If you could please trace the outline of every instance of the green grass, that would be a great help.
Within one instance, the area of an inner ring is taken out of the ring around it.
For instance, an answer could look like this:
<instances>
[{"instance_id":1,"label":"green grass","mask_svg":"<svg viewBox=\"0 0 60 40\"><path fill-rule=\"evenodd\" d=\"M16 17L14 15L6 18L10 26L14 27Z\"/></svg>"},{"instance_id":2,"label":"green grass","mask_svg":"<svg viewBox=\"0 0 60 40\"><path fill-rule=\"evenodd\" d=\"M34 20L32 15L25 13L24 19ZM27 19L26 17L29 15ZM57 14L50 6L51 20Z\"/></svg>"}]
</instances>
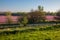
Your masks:
<instances>
[{"instance_id":1,"label":"green grass","mask_svg":"<svg viewBox=\"0 0 60 40\"><path fill-rule=\"evenodd\" d=\"M46 28L44 27L44 28L41 28L41 27L35 27L35 28L31 28L29 27L29 28L26 27L26 28L24 27L23 28L15 28L18 29L19 31L16 33L15 34L9 33L9 34L5 34L4 33L0 35L0 40L60 40L60 28L53 28L53 27L51 28L51 27L48 27ZM20 29L20 30L19 29Z\"/></svg>"}]
</instances>

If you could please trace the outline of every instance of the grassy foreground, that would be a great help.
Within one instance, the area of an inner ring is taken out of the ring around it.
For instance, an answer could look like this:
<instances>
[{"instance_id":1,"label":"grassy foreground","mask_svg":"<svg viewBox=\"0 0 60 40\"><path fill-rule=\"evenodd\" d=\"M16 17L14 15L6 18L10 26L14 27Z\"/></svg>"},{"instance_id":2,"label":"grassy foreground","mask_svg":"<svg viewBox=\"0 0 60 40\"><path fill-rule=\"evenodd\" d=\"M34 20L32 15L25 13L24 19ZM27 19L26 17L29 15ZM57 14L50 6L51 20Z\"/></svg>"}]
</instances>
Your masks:
<instances>
[{"instance_id":1,"label":"grassy foreground","mask_svg":"<svg viewBox=\"0 0 60 40\"><path fill-rule=\"evenodd\" d=\"M21 30L15 33L7 33L3 34L5 33L1 34L0 35L0 40L60 40L60 28L54 28L49 27L45 28L36 28L32 29L34 28Z\"/></svg>"}]
</instances>

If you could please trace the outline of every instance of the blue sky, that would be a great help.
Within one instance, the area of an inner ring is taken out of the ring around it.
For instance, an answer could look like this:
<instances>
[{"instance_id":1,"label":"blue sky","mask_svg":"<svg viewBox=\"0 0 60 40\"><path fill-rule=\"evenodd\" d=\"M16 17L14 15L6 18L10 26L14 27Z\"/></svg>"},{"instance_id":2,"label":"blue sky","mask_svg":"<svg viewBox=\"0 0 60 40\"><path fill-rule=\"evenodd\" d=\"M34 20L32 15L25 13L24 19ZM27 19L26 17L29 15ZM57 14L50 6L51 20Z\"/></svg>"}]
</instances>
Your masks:
<instances>
[{"instance_id":1,"label":"blue sky","mask_svg":"<svg viewBox=\"0 0 60 40\"><path fill-rule=\"evenodd\" d=\"M18 12L18 11L21 12L27 12L31 10L32 9L36 10L38 6L39 5L43 6L45 11L55 11L60 9L60 0L0 0L0 11L4 12L5 11Z\"/></svg>"}]
</instances>

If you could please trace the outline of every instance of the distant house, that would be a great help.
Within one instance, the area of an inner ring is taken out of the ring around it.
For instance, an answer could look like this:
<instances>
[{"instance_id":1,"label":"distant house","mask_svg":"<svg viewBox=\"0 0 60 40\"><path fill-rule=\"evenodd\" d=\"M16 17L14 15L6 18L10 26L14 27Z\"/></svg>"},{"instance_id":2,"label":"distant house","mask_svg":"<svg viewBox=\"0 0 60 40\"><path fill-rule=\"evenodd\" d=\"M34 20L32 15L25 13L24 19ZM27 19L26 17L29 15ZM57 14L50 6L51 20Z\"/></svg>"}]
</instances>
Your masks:
<instances>
[{"instance_id":1,"label":"distant house","mask_svg":"<svg viewBox=\"0 0 60 40\"><path fill-rule=\"evenodd\" d=\"M55 16L50 15L46 15L45 18L46 21L55 21Z\"/></svg>"},{"instance_id":2,"label":"distant house","mask_svg":"<svg viewBox=\"0 0 60 40\"><path fill-rule=\"evenodd\" d=\"M60 21L60 16L55 16L56 21Z\"/></svg>"},{"instance_id":3,"label":"distant house","mask_svg":"<svg viewBox=\"0 0 60 40\"><path fill-rule=\"evenodd\" d=\"M2 13L0 15L0 24L3 24L7 23L7 19L8 20L6 15Z\"/></svg>"},{"instance_id":4,"label":"distant house","mask_svg":"<svg viewBox=\"0 0 60 40\"><path fill-rule=\"evenodd\" d=\"M56 13L56 15L55 19L58 21L60 21L60 11Z\"/></svg>"},{"instance_id":5,"label":"distant house","mask_svg":"<svg viewBox=\"0 0 60 40\"><path fill-rule=\"evenodd\" d=\"M7 23L7 16L0 16L0 24L4 24Z\"/></svg>"},{"instance_id":6,"label":"distant house","mask_svg":"<svg viewBox=\"0 0 60 40\"><path fill-rule=\"evenodd\" d=\"M11 23L11 24L15 24L18 23L18 19L20 19L24 16L23 15L15 13L12 13L10 18L12 22ZM7 24L8 22L8 17L4 14L6 13L2 14L1 12L0 17L0 24Z\"/></svg>"},{"instance_id":7,"label":"distant house","mask_svg":"<svg viewBox=\"0 0 60 40\"><path fill-rule=\"evenodd\" d=\"M12 12L11 21L12 19L12 24L18 23L19 22L19 18L20 20L23 16L24 15L13 13Z\"/></svg>"},{"instance_id":8,"label":"distant house","mask_svg":"<svg viewBox=\"0 0 60 40\"><path fill-rule=\"evenodd\" d=\"M47 12L45 15L45 21L55 21L55 15L51 14L53 13Z\"/></svg>"}]
</instances>

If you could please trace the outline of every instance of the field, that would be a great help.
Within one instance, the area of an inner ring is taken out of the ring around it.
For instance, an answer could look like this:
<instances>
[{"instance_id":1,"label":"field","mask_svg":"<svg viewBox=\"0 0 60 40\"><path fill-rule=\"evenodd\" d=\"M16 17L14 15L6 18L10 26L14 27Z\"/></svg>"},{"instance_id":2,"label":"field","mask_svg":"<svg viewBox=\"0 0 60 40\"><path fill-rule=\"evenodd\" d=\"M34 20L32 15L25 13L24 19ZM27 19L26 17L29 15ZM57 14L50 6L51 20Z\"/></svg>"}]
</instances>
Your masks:
<instances>
[{"instance_id":1,"label":"field","mask_svg":"<svg viewBox=\"0 0 60 40\"><path fill-rule=\"evenodd\" d=\"M56 26L52 27L26 27L16 28L16 30L9 29L12 31L4 30L4 31L0 33L0 40L60 40L60 27L54 27Z\"/></svg>"}]
</instances>

